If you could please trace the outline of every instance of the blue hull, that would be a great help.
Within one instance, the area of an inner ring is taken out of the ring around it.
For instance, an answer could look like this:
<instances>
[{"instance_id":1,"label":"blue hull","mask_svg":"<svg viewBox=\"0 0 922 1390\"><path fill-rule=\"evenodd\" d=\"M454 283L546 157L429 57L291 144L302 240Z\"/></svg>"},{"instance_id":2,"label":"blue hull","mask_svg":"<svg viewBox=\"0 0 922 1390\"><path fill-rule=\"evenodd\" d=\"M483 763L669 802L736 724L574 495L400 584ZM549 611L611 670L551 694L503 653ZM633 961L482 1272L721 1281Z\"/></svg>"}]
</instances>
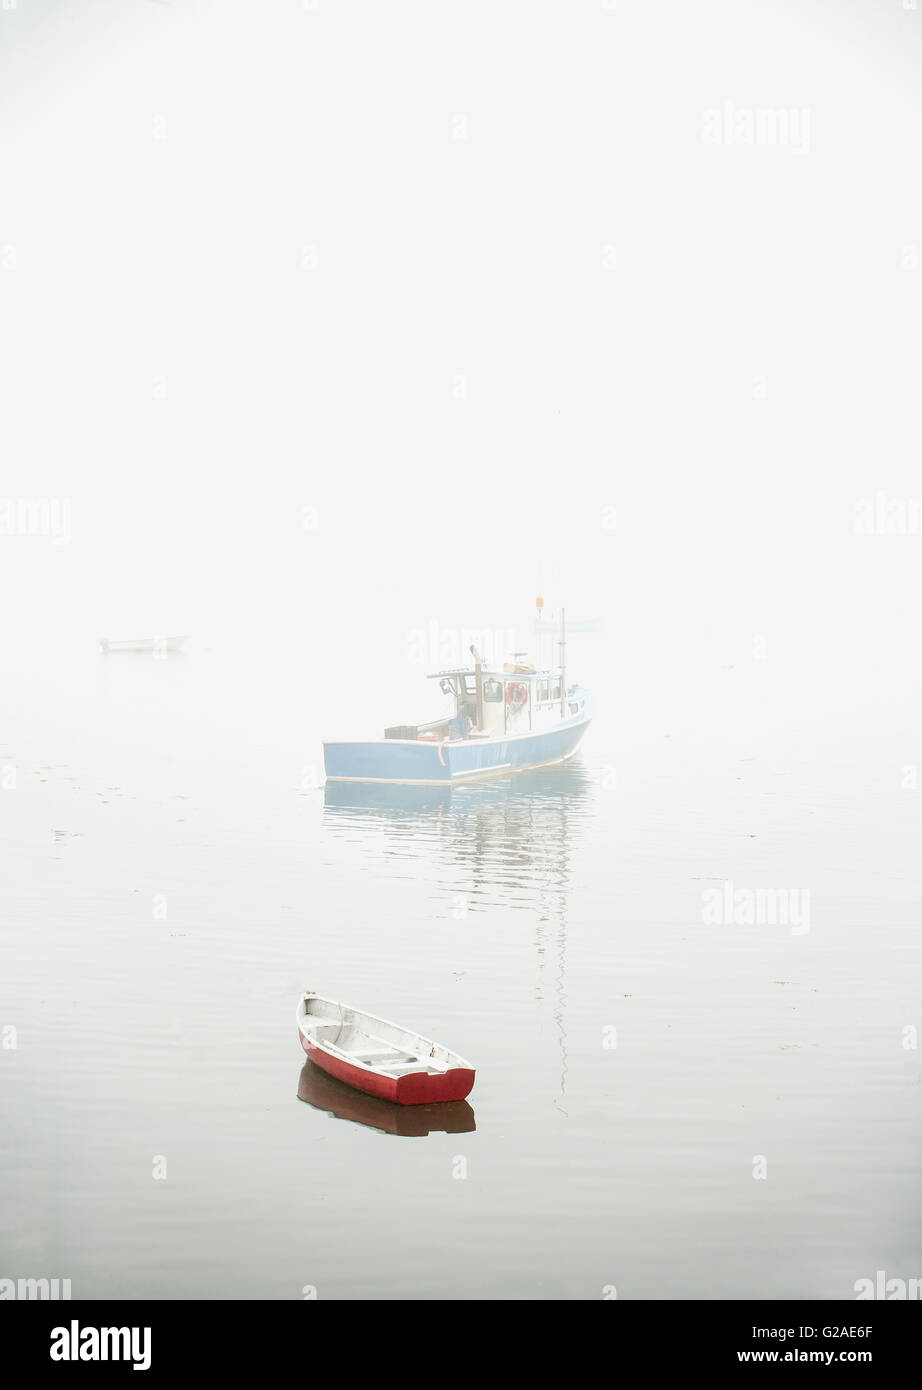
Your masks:
<instances>
[{"instance_id":1,"label":"blue hull","mask_svg":"<svg viewBox=\"0 0 922 1390\"><path fill-rule=\"evenodd\" d=\"M365 742L328 742L323 745L325 774L328 781L354 781L446 785L559 762L571 756L576 750L590 722L587 714L539 732L488 739L438 743L406 740L377 740Z\"/></svg>"},{"instance_id":2,"label":"blue hull","mask_svg":"<svg viewBox=\"0 0 922 1390\"><path fill-rule=\"evenodd\" d=\"M325 811L389 819L451 810L461 813L515 809L525 799L553 808L575 802L587 795L592 783L578 752L573 758L538 769L518 771L514 777L499 775L440 784L327 781L323 791Z\"/></svg>"}]
</instances>

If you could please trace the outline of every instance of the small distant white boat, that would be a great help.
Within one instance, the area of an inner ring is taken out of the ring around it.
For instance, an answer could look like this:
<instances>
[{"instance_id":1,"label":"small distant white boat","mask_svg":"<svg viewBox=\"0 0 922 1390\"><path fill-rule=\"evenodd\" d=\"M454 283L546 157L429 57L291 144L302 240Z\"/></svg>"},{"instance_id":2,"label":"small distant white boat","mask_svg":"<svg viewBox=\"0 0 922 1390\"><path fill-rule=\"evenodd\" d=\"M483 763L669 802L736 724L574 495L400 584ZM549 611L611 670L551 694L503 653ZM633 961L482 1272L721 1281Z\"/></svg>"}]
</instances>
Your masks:
<instances>
[{"instance_id":1,"label":"small distant white boat","mask_svg":"<svg viewBox=\"0 0 922 1390\"><path fill-rule=\"evenodd\" d=\"M188 639L187 635L171 635L141 638L112 640L104 638L99 640L102 654L129 653L148 653L160 656L181 651Z\"/></svg>"}]
</instances>

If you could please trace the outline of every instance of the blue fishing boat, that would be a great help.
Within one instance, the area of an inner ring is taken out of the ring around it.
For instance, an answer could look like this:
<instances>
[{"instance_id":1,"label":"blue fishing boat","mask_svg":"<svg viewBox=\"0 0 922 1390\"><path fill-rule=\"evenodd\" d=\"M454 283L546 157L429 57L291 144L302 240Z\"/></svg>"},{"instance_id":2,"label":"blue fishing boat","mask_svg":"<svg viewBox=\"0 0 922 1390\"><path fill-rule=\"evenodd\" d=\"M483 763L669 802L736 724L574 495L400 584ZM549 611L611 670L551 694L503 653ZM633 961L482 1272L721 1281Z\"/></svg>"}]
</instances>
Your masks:
<instances>
[{"instance_id":1,"label":"blue fishing boat","mask_svg":"<svg viewBox=\"0 0 922 1390\"><path fill-rule=\"evenodd\" d=\"M575 752L591 719L591 699L585 687L568 683L565 658L565 620L561 614L560 665L552 669L537 669L517 653L500 668L486 666L475 647L471 646L472 666L438 671L429 678L438 680L442 692L452 703L444 718L418 725L399 725L385 729L383 740L323 743L325 776L329 782L380 782L445 786L563 762Z\"/></svg>"}]
</instances>

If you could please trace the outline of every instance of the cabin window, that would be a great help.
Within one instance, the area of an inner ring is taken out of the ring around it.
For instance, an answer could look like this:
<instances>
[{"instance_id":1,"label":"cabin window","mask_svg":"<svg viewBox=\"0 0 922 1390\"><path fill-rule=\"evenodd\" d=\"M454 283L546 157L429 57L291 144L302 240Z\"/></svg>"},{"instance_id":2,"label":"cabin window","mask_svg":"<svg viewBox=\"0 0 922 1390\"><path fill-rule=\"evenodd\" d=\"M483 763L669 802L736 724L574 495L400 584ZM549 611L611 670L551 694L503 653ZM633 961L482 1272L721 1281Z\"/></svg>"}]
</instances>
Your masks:
<instances>
[{"instance_id":1,"label":"cabin window","mask_svg":"<svg viewBox=\"0 0 922 1390\"><path fill-rule=\"evenodd\" d=\"M548 682L547 680L540 680L536 682L537 688L536 696L539 703L546 700L548 698L547 694Z\"/></svg>"},{"instance_id":2,"label":"cabin window","mask_svg":"<svg viewBox=\"0 0 922 1390\"><path fill-rule=\"evenodd\" d=\"M549 687L547 698L551 700L559 700L561 695L560 684L560 679L546 683Z\"/></svg>"},{"instance_id":3,"label":"cabin window","mask_svg":"<svg viewBox=\"0 0 922 1390\"><path fill-rule=\"evenodd\" d=\"M464 692L468 695L476 695L476 677L471 675L464 675L462 678L464 686Z\"/></svg>"},{"instance_id":4,"label":"cabin window","mask_svg":"<svg viewBox=\"0 0 922 1390\"><path fill-rule=\"evenodd\" d=\"M483 685L483 697L485 702L492 703L501 703L503 698L502 685L500 681L493 679L486 679Z\"/></svg>"}]
</instances>

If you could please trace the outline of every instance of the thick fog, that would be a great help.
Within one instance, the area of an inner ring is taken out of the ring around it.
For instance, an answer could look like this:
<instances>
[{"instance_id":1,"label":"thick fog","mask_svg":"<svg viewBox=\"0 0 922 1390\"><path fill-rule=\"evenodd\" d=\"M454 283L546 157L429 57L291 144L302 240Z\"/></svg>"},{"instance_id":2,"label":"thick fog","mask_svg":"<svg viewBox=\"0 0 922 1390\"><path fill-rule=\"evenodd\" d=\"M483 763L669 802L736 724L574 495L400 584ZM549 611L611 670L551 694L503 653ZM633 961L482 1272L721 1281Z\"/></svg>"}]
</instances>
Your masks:
<instances>
[{"instance_id":1,"label":"thick fog","mask_svg":"<svg viewBox=\"0 0 922 1390\"><path fill-rule=\"evenodd\" d=\"M605 620L593 650L641 708L667 688L676 702L695 663L758 668L777 716L918 696L918 580L922 538L919 405L922 185L918 177L922 11L892 3L515 4L231 3L20 3L0 11L0 326L3 668L63 676L94 660L97 638L178 632L219 651L286 653L294 690L315 680L318 653L353 672L368 652L405 664L410 631L432 623L492 631L530 622L537 590L578 618Z\"/></svg>"}]
</instances>

